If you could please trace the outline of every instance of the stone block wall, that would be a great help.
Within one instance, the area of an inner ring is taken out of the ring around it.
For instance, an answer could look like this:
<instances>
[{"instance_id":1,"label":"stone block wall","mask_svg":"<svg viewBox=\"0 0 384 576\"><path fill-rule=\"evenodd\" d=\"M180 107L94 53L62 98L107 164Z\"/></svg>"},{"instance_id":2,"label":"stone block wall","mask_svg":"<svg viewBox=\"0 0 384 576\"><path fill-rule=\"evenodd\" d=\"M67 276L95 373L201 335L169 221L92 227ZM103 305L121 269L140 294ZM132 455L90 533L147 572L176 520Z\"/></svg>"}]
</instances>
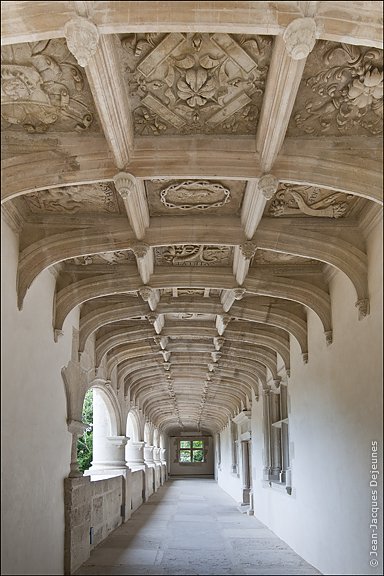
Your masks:
<instances>
[{"instance_id":1,"label":"stone block wall","mask_svg":"<svg viewBox=\"0 0 384 576\"><path fill-rule=\"evenodd\" d=\"M122 523L122 507L124 503L124 495L123 484L126 479L122 476L90 482L90 477L85 476L77 478L65 478L65 548L64 565L66 574L71 574L88 559L92 549L103 540L116 528Z\"/></svg>"},{"instance_id":2,"label":"stone block wall","mask_svg":"<svg viewBox=\"0 0 384 576\"><path fill-rule=\"evenodd\" d=\"M144 484L144 470L135 470L137 471L132 471L131 476L131 511L133 512L139 508L143 502Z\"/></svg>"},{"instance_id":3,"label":"stone block wall","mask_svg":"<svg viewBox=\"0 0 384 576\"><path fill-rule=\"evenodd\" d=\"M92 535L91 550L98 544L108 536L110 532L117 528L122 522L123 486L124 476L117 476L117 477L91 482L91 523Z\"/></svg>"}]
</instances>

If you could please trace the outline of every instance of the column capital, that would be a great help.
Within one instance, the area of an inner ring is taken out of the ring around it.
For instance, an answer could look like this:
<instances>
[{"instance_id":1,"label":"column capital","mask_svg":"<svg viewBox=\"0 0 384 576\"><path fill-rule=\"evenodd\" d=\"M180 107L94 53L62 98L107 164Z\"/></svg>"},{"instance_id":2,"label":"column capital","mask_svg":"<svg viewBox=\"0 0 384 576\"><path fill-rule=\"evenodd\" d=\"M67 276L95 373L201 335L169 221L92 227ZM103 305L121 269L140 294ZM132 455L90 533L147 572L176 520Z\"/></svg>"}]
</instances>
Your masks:
<instances>
[{"instance_id":1,"label":"column capital","mask_svg":"<svg viewBox=\"0 0 384 576\"><path fill-rule=\"evenodd\" d=\"M287 52L293 60L300 60L307 57L314 47L316 40L316 23L314 19L306 17L308 18L299 18L292 21L287 27L284 32L283 37L286 47Z\"/></svg>"},{"instance_id":2,"label":"column capital","mask_svg":"<svg viewBox=\"0 0 384 576\"><path fill-rule=\"evenodd\" d=\"M233 293L234 299L238 301L242 299L244 296L246 292L246 289L244 288L235 288L234 290L233 288Z\"/></svg>"},{"instance_id":3,"label":"column capital","mask_svg":"<svg viewBox=\"0 0 384 576\"><path fill-rule=\"evenodd\" d=\"M146 302L150 299L153 293L153 288L152 288L149 286L144 286L139 289L139 293L142 299Z\"/></svg>"},{"instance_id":4,"label":"column capital","mask_svg":"<svg viewBox=\"0 0 384 576\"><path fill-rule=\"evenodd\" d=\"M88 65L91 58L96 52L99 41L99 33L96 25L91 20L79 16L66 22L64 29L64 33L67 43L68 48L75 57L78 63L81 67L85 67Z\"/></svg>"},{"instance_id":5,"label":"column capital","mask_svg":"<svg viewBox=\"0 0 384 576\"><path fill-rule=\"evenodd\" d=\"M129 437L125 436L111 436L106 439L112 444L119 447L125 446L129 440Z\"/></svg>"}]
</instances>

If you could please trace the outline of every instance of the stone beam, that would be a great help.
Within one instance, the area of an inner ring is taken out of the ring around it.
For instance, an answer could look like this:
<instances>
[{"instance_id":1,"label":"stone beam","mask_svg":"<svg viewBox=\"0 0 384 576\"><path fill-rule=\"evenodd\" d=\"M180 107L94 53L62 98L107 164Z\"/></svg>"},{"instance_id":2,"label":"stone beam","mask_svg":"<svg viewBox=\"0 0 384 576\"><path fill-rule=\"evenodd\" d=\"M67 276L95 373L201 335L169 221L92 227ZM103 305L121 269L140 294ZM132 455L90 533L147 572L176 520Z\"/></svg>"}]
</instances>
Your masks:
<instances>
[{"instance_id":1,"label":"stone beam","mask_svg":"<svg viewBox=\"0 0 384 576\"><path fill-rule=\"evenodd\" d=\"M102 34L115 34L128 32L181 32L222 32L242 34L280 34L291 21L304 15L316 17L320 38L362 45L382 47L382 2L362 3L358 1L343 2L331 1L317 3L316 10L309 13L305 9L304 2L250 2L236 5L236 10L229 10L225 3L220 2L207 5L197 1L178 3L166 1L160 3L155 1L129 2L105 1L107 2L82 3L92 5L92 18ZM5 44L36 41L63 36L63 27L68 20L76 15L75 9L80 3L66 1L54 3L49 2L49 10L44 10L45 2L18 1L2 3L1 42Z\"/></svg>"}]
</instances>

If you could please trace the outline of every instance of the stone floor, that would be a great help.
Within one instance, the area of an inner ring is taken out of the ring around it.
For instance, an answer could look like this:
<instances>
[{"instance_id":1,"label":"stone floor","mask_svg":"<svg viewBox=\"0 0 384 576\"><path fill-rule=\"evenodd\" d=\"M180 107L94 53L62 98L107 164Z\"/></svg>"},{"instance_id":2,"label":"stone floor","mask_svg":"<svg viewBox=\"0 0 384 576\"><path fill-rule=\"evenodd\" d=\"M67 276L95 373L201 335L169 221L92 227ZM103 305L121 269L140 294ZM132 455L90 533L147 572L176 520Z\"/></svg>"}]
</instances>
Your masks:
<instances>
[{"instance_id":1,"label":"stone floor","mask_svg":"<svg viewBox=\"0 0 384 576\"><path fill-rule=\"evenodd\" d=\"M77 571L77 575L273 575L314 575L320 573L305 561L256 518L239 512L236 502L210 479L180 479L169 481L136 511L128 522L116 530L105 540L95 548L87 562Z\"/></svg>"}]
</instances>

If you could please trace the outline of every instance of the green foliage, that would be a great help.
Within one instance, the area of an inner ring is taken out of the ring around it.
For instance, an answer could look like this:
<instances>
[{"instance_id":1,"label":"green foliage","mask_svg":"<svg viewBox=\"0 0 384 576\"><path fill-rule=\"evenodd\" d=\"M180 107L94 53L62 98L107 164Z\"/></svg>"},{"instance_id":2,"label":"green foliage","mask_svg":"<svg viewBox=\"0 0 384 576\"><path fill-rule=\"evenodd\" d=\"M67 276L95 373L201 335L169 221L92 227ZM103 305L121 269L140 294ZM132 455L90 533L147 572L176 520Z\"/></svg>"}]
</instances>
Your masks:
<instances>
[{"instance_id":1,"label":"green foliage","mask_svg":"<svg viewBox=\"0 0 384 576\"><path fill-rule=\"evenodd\" d=\"M79 469L83 472L90 468L93 455L93 390L89 389L85 395L83 406L82 419L83 422L88 425L86 430L81 437L79 437L77 445L77 454Z\"/></svg>"}]
</instances>

